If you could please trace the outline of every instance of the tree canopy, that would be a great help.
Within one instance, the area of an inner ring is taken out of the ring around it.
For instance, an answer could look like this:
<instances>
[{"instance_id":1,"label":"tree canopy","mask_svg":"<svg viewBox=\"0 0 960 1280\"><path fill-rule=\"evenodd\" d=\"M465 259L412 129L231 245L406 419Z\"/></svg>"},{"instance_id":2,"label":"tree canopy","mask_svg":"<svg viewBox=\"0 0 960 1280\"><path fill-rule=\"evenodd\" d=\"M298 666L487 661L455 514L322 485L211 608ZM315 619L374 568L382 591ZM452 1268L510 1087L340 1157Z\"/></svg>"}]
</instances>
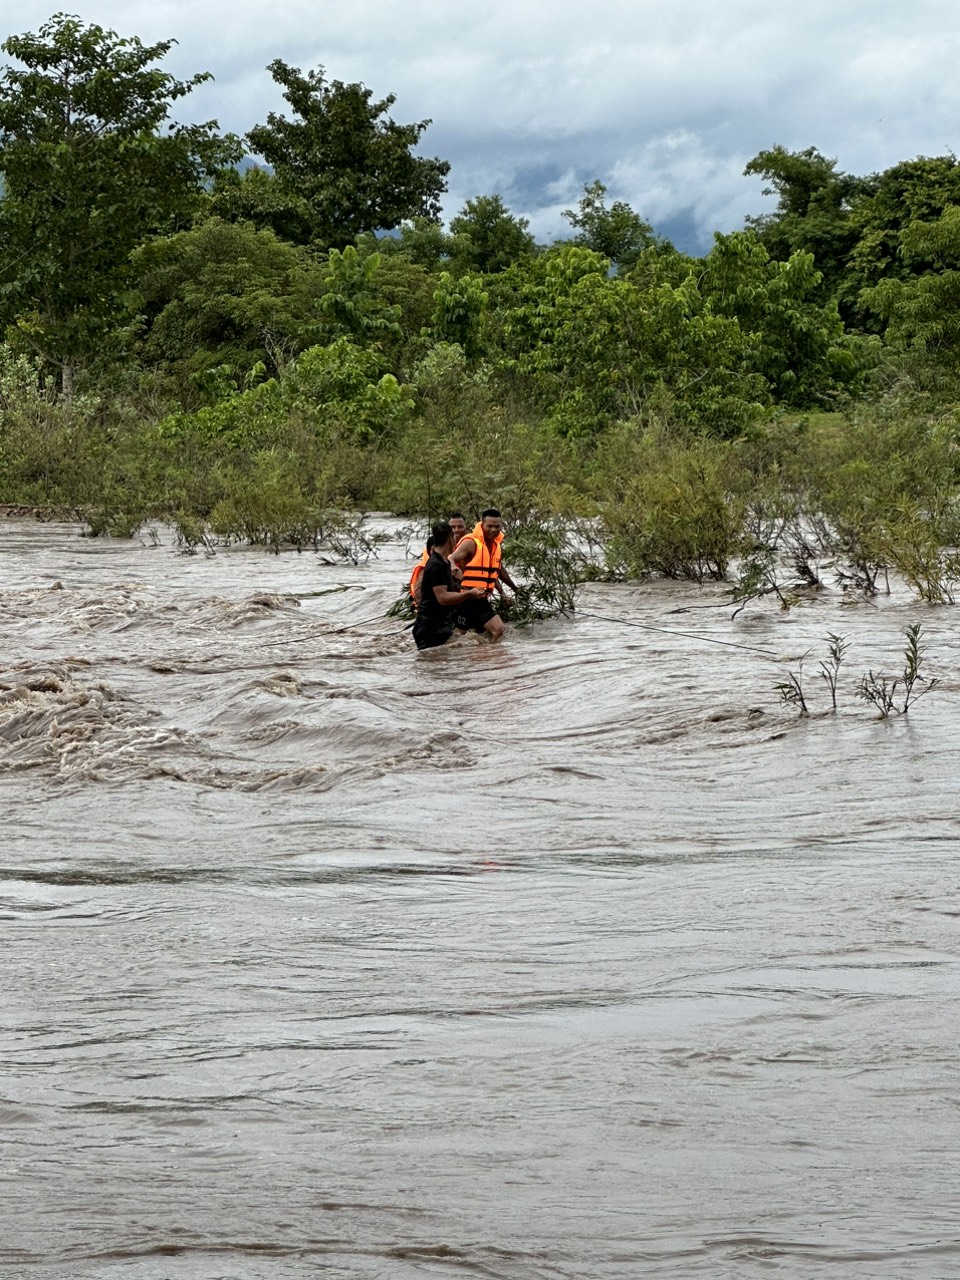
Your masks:
<instances>
[{"instance_id":1,"label":"tree canopy","mask_svg":"<svg viewBox=\"0 0 960 1280\"><path fill-rule=\"evenodd\" d=\"M869 291L886 279L906 280L929 269L933 264L916 251L903 253L901 235L915 222L937 220L951 206L960 204L960 164L954 156L922 157L899 163L878 174L856 176L839 171L836 160L824 156L814 147L795 152L778 145L755 156L746 166L745 174L762 176L770 185L763 191L779 196L776 210L747 220L773 257L785 262L796 251L811 253L821 277L820 298L835 298L848 325L875 331L883 327L885 311L873 308Z\"/></svg>"},{"instance_id":2,"label":"tree canopy","mask_svg":"<svg viewBox=\"0 0 960 1280\"><path fill-rule=\"evenodd\" d=\"M586 185L577 209L563 211L563 216L575 230L574 242L601 254L622 270L628 270L644 250L654 245L658 240L651 226L625 202L615 201L608 207L606 203L606 186L597 180Z\"/></svg>"},{"instance_id":3,"label":"tree canopy","mask_svg":"<svg viewBox=\"0 0 960 1280\"><path fill-rule=\"evenodd\" d=\"M875 175L851 176L813 146L796 152L777 145L750 159L745 171L763 178L777 206L693 257L679 252L624 200L611 200L602 181L587 183L576 207L564 211L571 237L544 247L498 194L469 197L445 229L439 218L449 165L415 154L429 120L400 125L388 115L395 99L275 60L268 67L291 109L289 118L275 113L246 136L264 164L242 165L240 139L220 135L215 122L185 125L170 121L172 107L209 76L176 79L161 66L172 41L148 45L61 13L32 35L10 36L2 46L12 64L0 70L0 340L0 369L29 354L37 385L71 395L77 369L93 387L136 387L140 402L194 412L242 395L259 411L271 396L254 390L294 366L358 370L407 410L453 416L469 401L570 441L599 445L609 432L656 423L721 438L747 433L770 411L834 409L867 386L907 379L938 390L960 376L960 327L955 322L960 286L960 164L953 155L909 159Z\"/></svg>"},{"instance_id":4,"label":"tree canopy","mask_svg":"<svg viewBox=\"0 0 960 1280\"><path fill-rule=\"evenodd\" d=\"M528 230L529 222L510 213L499 194L489 196L479 196L466 202L465 206L450 222L451 239L449 252L454 266L461 272L497 272L533 253L536 248L535 240Z\"/></svg>"},{"instance_id":5,"label":"tree canopy","mask_svg":"<svg viewBox=\"0 0 960 1280\"><path fill-rule=\"evenodd\" d=\"M271 166L282 191L303 201L309 212L311 239L323 247L343 248L362 233L389 230L416 216L438 219L450 164L439 159L415 156L413 150L431 121L399 125L386 114L395 101L395 94L375 101L371 90L359 83L327 82L322 68L305 73L277 58L267 67L294 113L293 119L271 112L266 123L255 126L245 137L253 151Z\"/></svg>"},{"instance_id":6,"label":"tree canopy","mask_svg":"<svg viewBox=\"0 0 960 1280\"><path fill-rule=\"evenodd\" d=\"M75 363L89 353L122 308L130 252L151 233L174 230L196 211L205 182L241 154L237 139L219 136L215 122L196 125L166 124L171 104L210 77L204 72L182 82L154 65L170 51L172 40L148 45L60 13L37 33L9 37L1 47L20 63L0 72L0 322L15 329L21 343L61 369L64 391L71 393Z\"/></svg>"}]
</instances>

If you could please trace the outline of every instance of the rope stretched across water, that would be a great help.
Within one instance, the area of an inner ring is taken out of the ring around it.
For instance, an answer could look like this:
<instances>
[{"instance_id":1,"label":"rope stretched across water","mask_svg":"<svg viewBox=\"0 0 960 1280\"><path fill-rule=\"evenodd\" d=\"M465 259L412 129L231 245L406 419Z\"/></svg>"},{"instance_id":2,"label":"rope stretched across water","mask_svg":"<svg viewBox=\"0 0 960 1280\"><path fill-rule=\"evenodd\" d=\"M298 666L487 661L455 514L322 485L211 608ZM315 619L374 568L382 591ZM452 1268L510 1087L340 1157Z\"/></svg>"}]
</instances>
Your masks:
<instances>
[{"instance_id":1,"label":"rope stretched across water","mask_svg":"<svg viewBox=\"0 0 960 1280\"><path fill-rule=\"evenodd\" d=\"M759 653L771 658L777 658L775 651L762 647L705 636L693 632L647 624L612 616L576 609L573 616L591 619L674 636L681 638ZM272 647L301 642L312 638L343 633L354 630L364 630L375 622L387 620L385 614L344 625L334 626L318 623L305 633L272 641L260 642L261 647ZM398 631L388 633L398 635L409 629L409 623Z\"/></svg>"},{"instance_id":2,"label":"rope stretched across water","mask_svg":"<svg viewBox=\"0 0 960 1280\"><path fill-rule=\"evenodd\" d=\"M312 625L308 631L304 632L278 640L258 642L255 637L244 637L252 642L256 642L262 647L272 647L305 641L312 638L340 634L353 630L364 630L375 623L390 620L387 616L382 613L370 618L362 619L354 623L339 625L325 624L321 622ZM409 623L398 631L383 632L383 634L401 634L413 624Z\"/></svg>"},{"instance_id":3,"label":"rope stretched across water","mask_svg":"<svg viewBox=\"0 0 960 1280\"><path fill-rule=\"evenodd\" d=\"M591 611L584 611L577 609L576 616L584 617L631 627L648 630L692 640L736 648L763 654L773 658L777 656L775 652L768 649L736 642L728 641L700 635L692 632L661 627L595 613Z\"/></svg>"}]
</instances>

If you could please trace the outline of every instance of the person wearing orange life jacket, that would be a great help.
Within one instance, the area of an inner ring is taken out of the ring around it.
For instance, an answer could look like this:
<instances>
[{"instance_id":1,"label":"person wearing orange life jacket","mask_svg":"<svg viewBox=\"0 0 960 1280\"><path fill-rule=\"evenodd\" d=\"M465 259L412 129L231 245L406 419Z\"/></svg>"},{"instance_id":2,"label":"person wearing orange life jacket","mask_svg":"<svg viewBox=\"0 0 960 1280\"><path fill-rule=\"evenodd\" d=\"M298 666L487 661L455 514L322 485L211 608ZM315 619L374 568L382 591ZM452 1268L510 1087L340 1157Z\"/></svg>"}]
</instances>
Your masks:
<instances>
[{"instance_id":1,"label":"person wearing orange life jacket","mask_svg":"<svg viewBox=\"0 0 960 1280\"><path fill-rule=\"evenodd\" d=\"M432 535L428 540L424 551L412 570L409 582L409 594L415 611L419 609L421 596L421 576L430 556L433 540ZM461 513L455 512L450 515L447 520L453 531L455 542L459 542L466 532L466 523Z\"/></svg>"},{"instance_id":2,"label":"person wearing orange life jacket","mask_svg":"<svg viewBox=\"0 0 960 1280\"><path fill-rule=\"evenodd\" d=\"M454 535L455 543L459 543L465 535L467 531L467 527L466 522L462 514L458 512L448 514L447 521L450 525Z\"/></svg>"},{"instance_id":3,"label":"person wearing orange life jacket","mask_svg":"<svg viewBox=\"0 0 960 1280\"><path fill-rule=\"evenodd\" d=\"M463 589L456 585L448 559L456 544L449 522L439 522L432 530L432 552L422 575L422 592L420 606L413 627L413 637L418 649L441 647L450 639L455 629L455 611L468 600L475 599L482 603L485 594L479 588Z\"/></svg>"},{"instance_id":4,"label":"person wearing orange life jacket","mask_svg":"<svg viewBox=\"0 0 960 1280\"><path fill-rule=\"evenodd\" d=\"M482 513L480 520L473 530L462 538L450 557L451 566L462 570L462 588L478 588L484 591L484 599L469 599L457 609L456 624L459 629L485 634L498 641L504 633L504 624L490 604L490 596L502 581L515 592L517 587L502 564L501 545L503 538L501 513L493 507ZM503 603L510 604L512 599L503 593Z\"/></svg>"},{"instance_id":5,"label":"person wearing orange life jacket","mask_svg":"<svg viewBox=\"0 0 960 1280\"><path fill-rule=\"evenodd\" d=\"M412 571L409 582L409 593L414 610L419 610L421 596L422 574L433 548L433 540L432 535L427 541L425 549Z\"/></svg>"}]
</instances>

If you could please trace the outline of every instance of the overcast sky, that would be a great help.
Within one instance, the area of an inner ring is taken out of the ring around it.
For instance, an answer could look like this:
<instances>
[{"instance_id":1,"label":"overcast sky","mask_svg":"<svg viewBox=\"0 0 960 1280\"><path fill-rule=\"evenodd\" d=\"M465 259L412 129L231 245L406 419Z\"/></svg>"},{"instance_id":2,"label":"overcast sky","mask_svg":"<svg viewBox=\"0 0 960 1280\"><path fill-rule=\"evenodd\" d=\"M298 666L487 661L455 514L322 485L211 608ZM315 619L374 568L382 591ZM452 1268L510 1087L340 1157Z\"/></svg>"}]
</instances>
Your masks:
<instances>
[{"instance_id":1,"label":"overcast sky","mask_svg":"<svg viewBox=\"0 0 960 1280\"><path fill-rule=\"evenodd\" d=\"M584 184L596 178L688 251L708 247L713 230L732 230L766 206L759 179L742 177L743 166L757 152L778 143L794 150L815 145L848 172L869 173L916 155L939 155L956 149L960 135L960 12L954 0L713 0L600 0L574 5L568 0L465 0L445 4L420 0L292 0L268 4L250 0L89 0L63 3L83 19L150 42L173 37L180 43L163 65L179 76L208 69L217 80L177 105L178 120L217 118L222 129L242 133L285 104L264 66L276 56L304 70L323 66L329 79L364 82L379 97L396 93L393 117L402 122L433 118L419 150L451 161L448 218L472 195L499 193L543 241L569 230L560 211L575 204ZM5 6L4 35L37 30L60 5L20 0Z\"/></svg>"}]
</instances>

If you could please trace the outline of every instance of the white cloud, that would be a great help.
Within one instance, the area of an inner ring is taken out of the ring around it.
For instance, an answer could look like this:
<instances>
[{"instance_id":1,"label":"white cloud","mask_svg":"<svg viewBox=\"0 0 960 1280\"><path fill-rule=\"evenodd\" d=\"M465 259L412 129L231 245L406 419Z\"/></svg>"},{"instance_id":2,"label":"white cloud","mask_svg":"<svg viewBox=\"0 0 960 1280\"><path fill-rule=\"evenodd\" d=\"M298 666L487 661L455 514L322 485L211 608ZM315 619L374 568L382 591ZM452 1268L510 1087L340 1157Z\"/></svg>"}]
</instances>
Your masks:
<instances>
[{"instance_id":1,"label":"white cloud","mask_svg":"<svg viewBox=\"0 0 960 1280\"><path fill-rule=\"evenodd\" d=\"M264 67L275 56L304 69L322 64L330 78L364 81L378 96L396 93L395 117L403 121L432 117L423 150L452 161L450 214L472 195L499 191L540 235L564 230L560 210L574 202L583 182L599 176L615 198L626 199L655 224L683 219L706 243L713 228L729 229L762 205L758 182L741 177L749 157L778 142L789 147L817 146L850 172L870 172L918 154L941 154L956 145L960 130L960 85L954 71L960 51L954 5L942 0L852 0L810 0L803 6L771 4L770 0L657 0L596 0L588 6L564 0L463 0L458 5L412 0L404 4L359 0L348 6L294 0L270 7L247 0L141 2L93 0L80 17L151 42L173 36L180 41L167 64L179 76L209 68L217 79L179 107L196 118L218 117L221 126L241 133L284 104ZM19 0L13 31L36 30L50 15L39 0Z\"/></svg>"}]
</instances>

